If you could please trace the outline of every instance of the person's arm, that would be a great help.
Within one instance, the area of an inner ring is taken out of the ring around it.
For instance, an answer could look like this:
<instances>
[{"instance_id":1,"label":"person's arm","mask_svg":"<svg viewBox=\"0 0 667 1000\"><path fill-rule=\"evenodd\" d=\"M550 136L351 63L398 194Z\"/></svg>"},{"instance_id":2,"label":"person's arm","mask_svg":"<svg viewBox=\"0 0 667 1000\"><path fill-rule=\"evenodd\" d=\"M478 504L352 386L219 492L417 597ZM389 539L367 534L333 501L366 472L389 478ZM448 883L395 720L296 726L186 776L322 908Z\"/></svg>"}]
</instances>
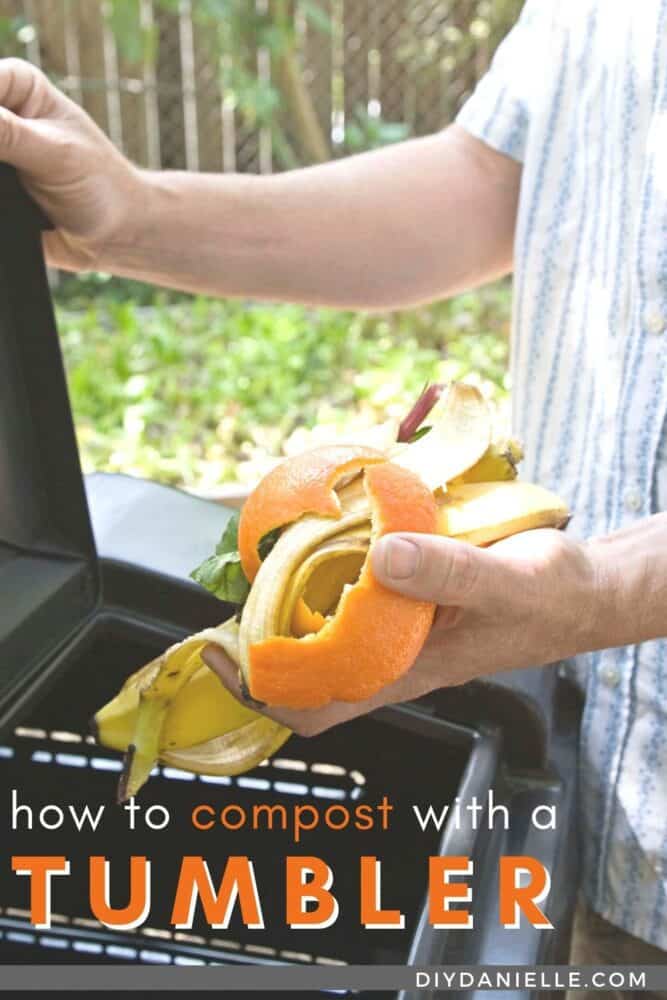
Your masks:
<instances>
[{"instance_id":1,"label":"person's arm","mask_svg":"<svg viewBox=\"0 0 667 1000\"><path fill-rule=\"evenodd\" d=\"M129 239L122 233L102 251L102 263L109 270L195 291L356 308L402 307L448 295L511 271L513 237L520 172L518 164L488 148L455 125L441 134L326 164L271 176L189 174L184 172L142 174L148 209Z\"/></svg>"},{"instance_id":2,"label":"person's arm","mask_svg":"<svg viewBox=\"0 0 667 1000\"><path fill-rule=\"evenodd\" d=\"M387 535L373 547L373 571L382 584L416 599L432 601L439 605L432 631L415 665L398 681L383 689L369 701L353 704L335 703L316 711L266 710L268 714L304 735L311 735L385 704L413 699L438 688L461 684L474 678L499 671L551 664L581 653L667 637L667 512L611 535L580 543L553 529L523 532L486 549L432 535ZM236 667L215 646L206 648L204 658L233 693L240 697Z\"/></svg>"},{"instance_id":3,"label":"person's arm","mask_svg":"<svg viewBox=\"0 0 667 1000\"><path fill-rule=\"evenodd\" d=\"M44 240L50 264L72 270L95 268L189 291L360 308L400 308L451 294L510 272L521 165L455 126L433 136L330 163L271 176L227 175L140 171L121 156L90 118L27 62L0 59L0 158L18 167L24 183L57 227Z\"/></svg>"}]
</instances>

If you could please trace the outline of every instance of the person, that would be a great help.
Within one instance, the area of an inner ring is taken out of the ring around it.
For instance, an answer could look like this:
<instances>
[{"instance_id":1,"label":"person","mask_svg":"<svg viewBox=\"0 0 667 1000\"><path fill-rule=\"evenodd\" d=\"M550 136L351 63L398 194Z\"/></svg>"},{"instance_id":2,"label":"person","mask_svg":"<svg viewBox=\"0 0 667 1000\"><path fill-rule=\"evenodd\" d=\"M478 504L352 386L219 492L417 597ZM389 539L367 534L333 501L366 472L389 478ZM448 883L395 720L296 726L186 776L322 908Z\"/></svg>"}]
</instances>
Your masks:
<instances>
[{"instance_id":1,"label":"person","mask_svg":"<svg viewBox=\"0 0 667 1000\"><path fill-rule=\"evenodd\" d=\"M584 895L573 954L578 962L667 962L667 443L667 0L628 4L586 0L530 0L455 123L437 134L325 164L266 177L143 171L127 161L84 113L27 62L0 60L0 158L16 166L24 184L56 226L43 237L49 263L68 270L95 269L197 292L366 309L402 308L447 296L514 271L512 370L514 430L526 444L526 476L562 494L576 514L568 533L544 530L522 534L485 550L433 536L387 536L373 548L373 571L387 587L440 604L431 637L407 676L362 705L335 704L313 712L275 711L275 716L306 736L386 702L404 700L493 671L561 662L586 689L580 755ZM235 672L221 653L208 650L207 661L231 690L238 692Z\"/></svg>"}]
</instances>

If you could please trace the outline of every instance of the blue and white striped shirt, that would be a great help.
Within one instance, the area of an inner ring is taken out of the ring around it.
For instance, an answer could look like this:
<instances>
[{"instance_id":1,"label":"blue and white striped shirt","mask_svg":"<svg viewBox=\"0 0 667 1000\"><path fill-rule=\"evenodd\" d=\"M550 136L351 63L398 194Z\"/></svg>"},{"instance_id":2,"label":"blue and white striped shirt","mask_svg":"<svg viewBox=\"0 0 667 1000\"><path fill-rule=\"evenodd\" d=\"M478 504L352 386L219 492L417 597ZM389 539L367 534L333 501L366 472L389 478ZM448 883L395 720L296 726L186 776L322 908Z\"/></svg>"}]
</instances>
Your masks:
<instances>
[{"instance_id":1,"label":"blue and white striped shirt","mask_svg":"<svg viewBox=\"0 0 667 1000\"><path fill-rule=\"evenodd\" d=\"M515 252L512 376L514 428L526 444L525 476L561 492L576 513L571 529L583 536L613 531L667 507L667 0L527 0L520 21L500 46L490 70L460 113L458 123L493 147L523 163ZM667 640L582 656L573 667L587 690L580 753L585 892L594 908L614 925L667 950Z\"/></svg>"}]
</instances>

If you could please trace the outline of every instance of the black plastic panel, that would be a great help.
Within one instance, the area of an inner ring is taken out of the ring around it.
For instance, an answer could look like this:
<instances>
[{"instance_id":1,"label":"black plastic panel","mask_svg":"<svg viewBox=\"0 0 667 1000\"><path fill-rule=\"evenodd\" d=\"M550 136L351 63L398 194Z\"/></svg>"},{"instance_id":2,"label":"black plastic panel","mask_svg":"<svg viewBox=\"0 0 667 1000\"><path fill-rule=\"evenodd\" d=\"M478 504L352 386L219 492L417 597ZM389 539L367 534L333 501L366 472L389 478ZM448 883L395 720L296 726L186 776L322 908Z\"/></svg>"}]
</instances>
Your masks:
<instances>
[{"instance_id":1,"label":"black plastic panel","mask_svg":"<svg viewBox=\"0 0 667 1000\"><path fill-rule=\"evenodd\" d=\"M96 558L43 255L41 234L47 223L24 192L12 170L0 164L0 666L0 714L60 644L82 625L97 604Z\"/></svg>"},{"instance_id":2,"label":"black plastic panel","mask_svg":"<svg viewBox=\"0 0 667 1000\"><path fill-rule=\"evenodd\" d=\"M105 605L116 608L122 607L145 618L168 622L191 633L226 620L237 609L219 601L190 579L190 572L213 552L232 512L223 506L194 497L181 490L125 475L97 473L86 477L86 488L99 560Z\"/></svg>"}]
</instances>

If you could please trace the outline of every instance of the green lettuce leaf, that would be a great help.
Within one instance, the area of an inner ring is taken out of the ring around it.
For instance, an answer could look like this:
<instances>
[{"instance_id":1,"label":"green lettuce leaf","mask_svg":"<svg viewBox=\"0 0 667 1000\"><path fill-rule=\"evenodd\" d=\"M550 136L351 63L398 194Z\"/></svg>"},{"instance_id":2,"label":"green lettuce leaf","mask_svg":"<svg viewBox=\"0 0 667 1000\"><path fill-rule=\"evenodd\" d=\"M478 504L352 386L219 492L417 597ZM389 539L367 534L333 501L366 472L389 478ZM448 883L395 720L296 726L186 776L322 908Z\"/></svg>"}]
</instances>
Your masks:
<instances>
[{"instance_id":1,"label":"green lettuce leaf","mask_svg":"<svg viewBox=\"0 0 667 1000\"><path fill-rule=\"evenodd\" d=\"M191 578L219 599L233 604L242 605L247 598L250 589L250 585L243 571L238 550L238 534L239 514L234 514L228 522L213 555L208 558L190 574Z\"/></svg>"},{"instance_id":2,"label":"green lettuce leaf","mask_svg":"<svg viewBox=\"0 0 667 1000\"><path fill-rule=\"evenodd\" d=\"M244 605L250 590L250 584L243 571L238 546L239 513L235 513L229 520L213 555L208 558L190 574L191 578L219 599L240 606ZM259 553L262 560L266 557L278 538L279 529L264 535L259 545Z\"/></svg>"}]
</instances>

